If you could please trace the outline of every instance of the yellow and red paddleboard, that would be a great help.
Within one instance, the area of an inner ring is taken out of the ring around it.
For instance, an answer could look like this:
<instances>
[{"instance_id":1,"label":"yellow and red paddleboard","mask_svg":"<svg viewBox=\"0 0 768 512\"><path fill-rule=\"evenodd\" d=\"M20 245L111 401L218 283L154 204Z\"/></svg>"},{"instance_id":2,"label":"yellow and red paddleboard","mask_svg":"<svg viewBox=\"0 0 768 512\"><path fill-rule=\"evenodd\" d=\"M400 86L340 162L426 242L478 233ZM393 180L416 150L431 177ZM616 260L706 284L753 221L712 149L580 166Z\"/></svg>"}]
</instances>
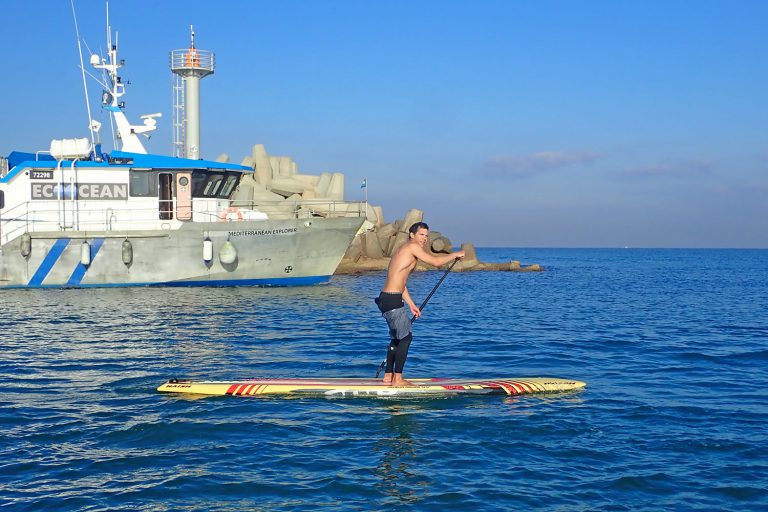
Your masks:
<instances>
[{"instance_id":1,"label":"yellow and red paddleboard","mask_svg":"<svg viewBox=\"0 0 768 512\"><path fill-rule=\"evenodd\" d=\"M301 378L293 379L248 379L236 381L197 381L178 379L169 380L156 389L160 392L199 395L265 396L284 395L309 395L335 397L344 397L432 396L475 395L504 395L508 396L537 393L574 391L586 387L586 382L566 379L543 377L528 378L474 379L407 379L414 385L394 387L373 379L336 378L324 379Z\"/></svg>"}]
</instances>

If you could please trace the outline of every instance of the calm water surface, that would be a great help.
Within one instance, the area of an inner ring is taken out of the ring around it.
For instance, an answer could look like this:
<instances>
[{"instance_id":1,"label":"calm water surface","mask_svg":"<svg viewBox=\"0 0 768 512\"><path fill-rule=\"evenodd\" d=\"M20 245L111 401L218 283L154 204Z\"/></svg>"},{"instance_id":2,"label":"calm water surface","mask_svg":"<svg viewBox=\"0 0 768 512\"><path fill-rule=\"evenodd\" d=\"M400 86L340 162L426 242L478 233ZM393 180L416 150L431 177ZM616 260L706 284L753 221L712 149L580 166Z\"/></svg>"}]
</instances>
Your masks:
<instances>
[{"instance_id":1,"label":"calm water surface","mask_svg":"<svg viewBox=\"0 0 768 512\"><path fill-rule=\"evenodd\" d=\"M193 399L159 395L154 389L168 378L232 379L246 377L368 377L374 374L386 348L386 328L372 301L382 284L383 274L335 278L329 286L294 289L238 288L2 291L0 382L0 505L10 510L585 510L768 510L768 251L483 249L481 260L541 263L547 271L539 273L451 273L417 324L406 374L415 377L496 377L557 376L589 381L585 392L541 396L426 399L255 399L224 397ZM408 287L419 302L441 276L433 272L415 275Z\"/></svg>"}]
</instances>

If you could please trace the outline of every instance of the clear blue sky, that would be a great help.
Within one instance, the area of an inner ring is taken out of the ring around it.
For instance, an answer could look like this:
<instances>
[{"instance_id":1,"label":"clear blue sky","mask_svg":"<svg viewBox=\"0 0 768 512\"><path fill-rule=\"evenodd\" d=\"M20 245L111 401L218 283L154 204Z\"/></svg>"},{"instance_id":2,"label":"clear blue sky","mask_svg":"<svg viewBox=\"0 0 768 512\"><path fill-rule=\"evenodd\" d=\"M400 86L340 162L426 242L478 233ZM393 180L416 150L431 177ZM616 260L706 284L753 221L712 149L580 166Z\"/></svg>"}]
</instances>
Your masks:
<instances>
[{"instance_id":1,"label":"clear blue sky","mask_svg":"<svg viewBox=\"0 0 768 512\"><path fill-rule=\"evenodd\" d=\"M225 151L238 164L255 143L263 143L271 155L291 155L305 174L339 170L347 176L347 199L363 198L358 184L367 176L370 203L381 205L389 222L414 207L425 210L427 222L457 243L467 241L482 246L613 247L768 247L768 1L545 1L351 1L306 0L242 1L113 0L110 4L112 26L118 30L124 78L132 83L126 98L128 118L137 124L139 115L156 112L165 114L147 149L164 155L171 152L169 50L188 46L190 23L195 25L198 47L216 52L216 73L202 81L202 154L210 159ZM0 151L47 149L52 138L86 137L86 116L69 0L18 2L3 1ZM93 51L105 49L104 2L95 0L76 1L81 36ZM92 103L98 100L98 87L89 79Z\"/></svg>"}]
</instances>

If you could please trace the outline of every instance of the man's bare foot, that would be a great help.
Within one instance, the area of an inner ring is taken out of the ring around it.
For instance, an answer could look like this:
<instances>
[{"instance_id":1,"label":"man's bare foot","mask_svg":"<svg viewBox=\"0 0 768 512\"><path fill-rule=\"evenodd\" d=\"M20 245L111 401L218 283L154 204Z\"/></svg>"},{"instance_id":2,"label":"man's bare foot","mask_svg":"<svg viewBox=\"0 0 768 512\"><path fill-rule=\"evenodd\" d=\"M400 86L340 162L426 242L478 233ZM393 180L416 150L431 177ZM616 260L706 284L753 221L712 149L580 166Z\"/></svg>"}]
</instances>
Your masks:
<instances>
[{"instance_id":1,"label":"man's bare foot","mask_svg":"<svg viewBox=\"0 0 768 512\"><path fill-rule=\"evenodd\" d=\"M391 386L396 387L400 387L415 386L415 384L414 384L409 381L405 380L402 376L402 374L394 374L391 384Z\"/></svg>"},{"instance_id":2,"label":"man's bare foot","mask_svg":"<svg viewBox=\"0 0 768 512\"><path fill-rule=\"evenodd\" d=\"M385 373L384 376L383 380L383 384L391 384L393 379L393 377L392 373Z\"/></svg>"}]
</instances>

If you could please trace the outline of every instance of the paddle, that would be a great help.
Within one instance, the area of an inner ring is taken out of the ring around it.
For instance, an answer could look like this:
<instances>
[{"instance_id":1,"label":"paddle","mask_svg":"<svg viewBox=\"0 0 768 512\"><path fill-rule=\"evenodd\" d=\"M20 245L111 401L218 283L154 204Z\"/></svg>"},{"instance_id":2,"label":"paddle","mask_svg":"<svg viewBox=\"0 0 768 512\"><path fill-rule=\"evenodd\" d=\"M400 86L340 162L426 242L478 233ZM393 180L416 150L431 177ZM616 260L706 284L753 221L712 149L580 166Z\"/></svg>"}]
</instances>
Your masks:
<instances>
[{"instance_id":1,"label":"paddle","mask_svg":"<svg viewBox=\"0 0 768 512\"><path fill-rule=\"evenodd\" d=\"M422 311L436 291L440 285L447 276L452 269L459 260L461 258L456 258L453 262L448 268L428 295L419 308L420 311ZM386 357L380 365L376 373L375 377L377 380L379 376L386 363ZM416 316L414 315L411 320L412 324L416 320Z\"/></svg>"}]
</instances>

